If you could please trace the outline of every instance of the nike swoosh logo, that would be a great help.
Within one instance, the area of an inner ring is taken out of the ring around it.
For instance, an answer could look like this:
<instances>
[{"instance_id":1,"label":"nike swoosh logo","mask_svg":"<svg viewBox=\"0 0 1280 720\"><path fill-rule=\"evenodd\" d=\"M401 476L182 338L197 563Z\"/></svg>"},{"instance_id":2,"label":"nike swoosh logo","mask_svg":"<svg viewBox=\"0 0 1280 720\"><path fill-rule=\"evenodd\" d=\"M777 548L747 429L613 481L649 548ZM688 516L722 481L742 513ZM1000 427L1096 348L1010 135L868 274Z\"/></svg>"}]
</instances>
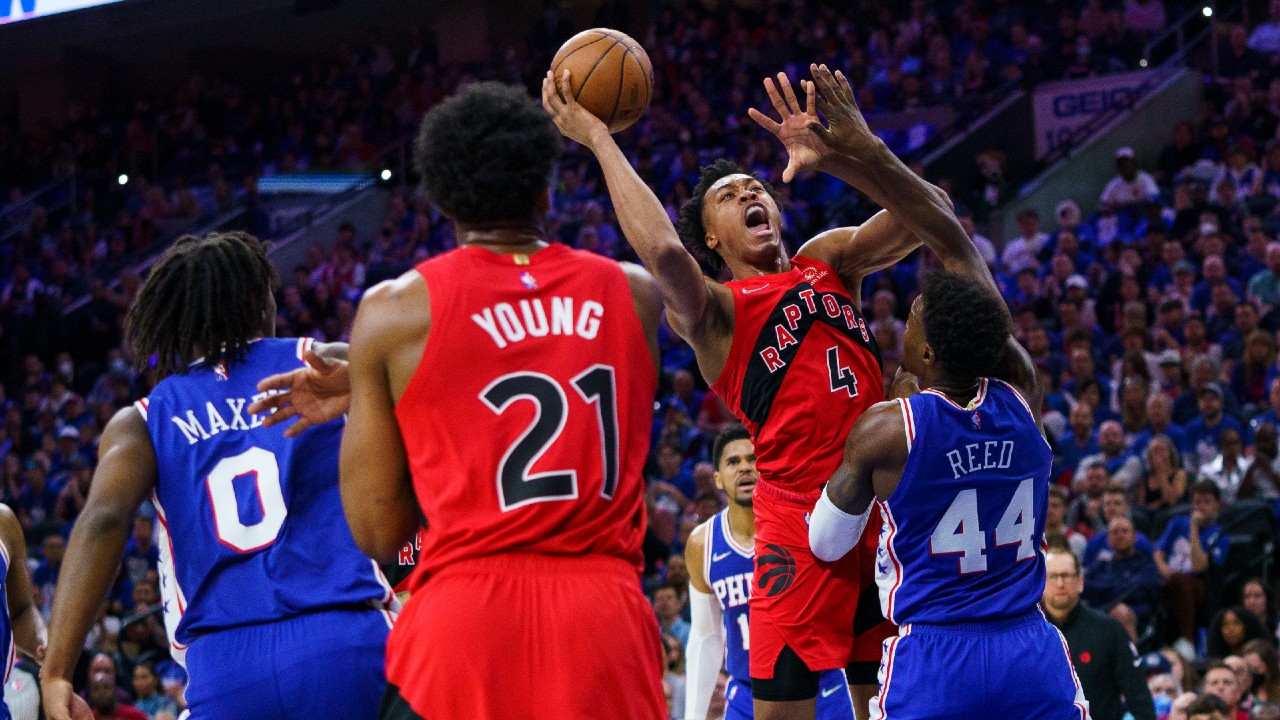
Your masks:
<instances>
[{"instance_id":1,"label":"nike swoosh logo","mask_svg":"<svg viewBox=\"0 0 1280 720\"><path fill-rule=\"evenodd\" d=\"M831 688L822 690L821 695L823 698L828 697L832 695L841 689L841 686L836 686Z\"/></svg>"},{"instance_id":2,"label":"nike swoosh logo","mask_svg":"<svg viewBox=\"0 0 1280 720\"><path fill-rule=\"evenodd\" d=\"M754 293L767 288L770 286L770 282L765 284L754 288L748 289L743 288L742 293L745 295Z\"/></svg>"},{"instance_id":3,"label":"nike swoosh logo","mask_svg":"<svg viewBox=\"0 0 1280 720\"><path fill-rule=\"evenodd\" d=\"M712 559L715 562L722 560L729 556L732 553L728 552L717 554L713 554Z\"/></svg>"}]
</instances>

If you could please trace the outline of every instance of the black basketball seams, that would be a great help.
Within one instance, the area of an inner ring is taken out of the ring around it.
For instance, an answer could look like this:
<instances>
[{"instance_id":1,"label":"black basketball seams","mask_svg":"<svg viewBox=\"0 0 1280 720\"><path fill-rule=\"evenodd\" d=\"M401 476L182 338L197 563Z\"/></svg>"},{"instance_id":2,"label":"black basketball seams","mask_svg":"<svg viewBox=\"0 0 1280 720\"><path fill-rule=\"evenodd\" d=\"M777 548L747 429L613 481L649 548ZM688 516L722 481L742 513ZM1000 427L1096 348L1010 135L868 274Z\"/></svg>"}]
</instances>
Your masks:
<instances>
[{"instance_id":1,"label":"black basketball seams","mask_svg":"<svg viewBox=\"0 0 1280 720\"><path fill-rule=\"evenodd\" d=\"M614 44L597 58L597 59L582 81L578 89L575 93L574 99L578 100L582 91L584 90L590 78L601 62L612 53L614 48L622 41L618 39L614 39Z\"/></svg>"},{"instance_id":2,"label":"black basketball seams","mask_svg":"<svg viewBox=\"0 0 1280 720\"><path fill-rule=\"evenodd\" d=\"M612 35L604 35L593 39L580 45L572 50L568 53L556 63L552 70L554 76L564 62L579 51L594 44L603 40L610 39Z\"/></svg>"}]
</instances>

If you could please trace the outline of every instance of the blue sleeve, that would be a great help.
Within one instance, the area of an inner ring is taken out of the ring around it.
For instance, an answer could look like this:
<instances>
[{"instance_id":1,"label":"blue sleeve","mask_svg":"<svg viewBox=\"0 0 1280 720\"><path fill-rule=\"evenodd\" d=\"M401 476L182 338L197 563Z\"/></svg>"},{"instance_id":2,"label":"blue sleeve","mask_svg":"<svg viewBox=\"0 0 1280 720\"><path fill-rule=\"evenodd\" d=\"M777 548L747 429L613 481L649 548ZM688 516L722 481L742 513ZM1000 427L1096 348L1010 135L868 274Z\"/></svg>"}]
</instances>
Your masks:
<instances>
[{"instance_id":1,"label":"blue sleeve","mask_svg":"<svg viewBox=\"0 0 1280 720\"><path fill-rule=\"evenodd\" d=\"M1155 549L1151 542L1144 533L1139 532L1136 537L1135 546L1138 551L1149 554L1153 553Z\"/></svg>"},{"instance_id":2,"label":"blue sleeve","mask_svg":"<svg viewBox=\"0 0 1280 720\"><path fill-rule=\"evenodd\" d=\"M1177 538L1181 533L1179 527L1181 518L1173 518L1167 525L1163 534L1157 544L1157 549L1165 553L1166 557L1171 554L1173 545Z\"/></svg>"}]
</instances>

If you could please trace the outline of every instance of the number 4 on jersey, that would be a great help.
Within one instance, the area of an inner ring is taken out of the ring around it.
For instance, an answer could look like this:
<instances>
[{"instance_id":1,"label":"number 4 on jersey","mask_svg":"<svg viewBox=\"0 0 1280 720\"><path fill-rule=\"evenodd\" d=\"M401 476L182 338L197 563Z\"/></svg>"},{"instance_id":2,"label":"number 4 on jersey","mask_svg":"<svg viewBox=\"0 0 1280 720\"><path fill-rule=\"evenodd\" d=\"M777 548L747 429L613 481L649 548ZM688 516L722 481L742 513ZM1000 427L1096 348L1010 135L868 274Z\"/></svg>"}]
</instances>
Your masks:
<instances>
[{"instance_id":1,"label":"number 4 on jersey","mask_svg":"<svg viewBox=\"0 0 1280 720\"><path fill-rule=\"evenodd\" d=\"M967 489L958 493L931 536L930 550L933 555L959 554L959 574L985 572L988 568L986 534L979 526L978 493L977 489ZM995 530L995 547L1018 545L1016 560L1021 561L1035 556L1034 537L1034 492L1032 479L1025 479L1019 485Z\"/></svg>"},{"instance_id":2,"label":"number 4 on jersey","mask_svg":"<svg viewBox=\"0 0 1280 720\"><path fill-rule=\"evenodd\" d=\"M827 349L827 363L829 368L831 391L844 390L850 398L858 396L856 375L851 368L842 365L837 345Z\"/></svg>"}]
</instances>

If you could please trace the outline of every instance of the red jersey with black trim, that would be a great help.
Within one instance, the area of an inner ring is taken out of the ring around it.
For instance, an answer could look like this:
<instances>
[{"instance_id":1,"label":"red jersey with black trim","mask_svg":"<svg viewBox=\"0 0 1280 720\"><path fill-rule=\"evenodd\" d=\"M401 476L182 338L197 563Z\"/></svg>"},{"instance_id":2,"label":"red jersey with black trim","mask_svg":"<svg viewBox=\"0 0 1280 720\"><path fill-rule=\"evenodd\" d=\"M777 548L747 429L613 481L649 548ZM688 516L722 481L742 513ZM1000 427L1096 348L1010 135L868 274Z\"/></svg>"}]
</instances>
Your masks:
<instances>
[{"instance_id":1,"label":"red jersey with black trim","mask_svg":"<svg viewBox=\"0 0 1280 720\"><path fill-rule=\"evenodd\" d=\"M878 347L861 313L834 270L826 263L802 256L792 258L790 271L725 283L733 292L735 307L735 330L728 359L713 388L753 435L761 481L806 500L816 499L821 487L840 464L849 430L863 411L884 398Z\"/></svg>"},{"instance_id":2,"label":"red jersey with black trim","mask_svg":"<svg viewBox=\"0 0 1280 720\"><path fill-rule=\"evenodd\" d=\"M624 271L612 260L555 243L528 257L499 254L477 247L462 247L417 265L429 289L431 326L422 361L395 410L425 528L419 536L418 566L409 583L414 590L432 573L459 560L512 552L569 555L598 554L619 557L640 567L645 519L642 468L648 448L657 376Z\"/></svg>"}]
</instances>

